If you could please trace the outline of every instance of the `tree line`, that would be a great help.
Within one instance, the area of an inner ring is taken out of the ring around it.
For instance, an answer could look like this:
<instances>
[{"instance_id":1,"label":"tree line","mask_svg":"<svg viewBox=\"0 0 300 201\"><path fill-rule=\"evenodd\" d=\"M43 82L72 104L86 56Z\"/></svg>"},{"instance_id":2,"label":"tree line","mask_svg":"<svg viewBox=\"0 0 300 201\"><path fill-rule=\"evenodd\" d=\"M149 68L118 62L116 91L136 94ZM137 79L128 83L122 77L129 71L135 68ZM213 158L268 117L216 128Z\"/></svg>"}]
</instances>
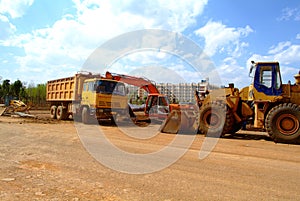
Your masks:
<instances>
[{"instance_id":1,"label":"tree line","mask_svg":"<svg viewBox=\"0 0 300 201\"><path fill-rule=\"evenodd\" d=\"M19 80L19 79L12 83L9 79L4 79L0 85L0 103L8 105L10 100L20 100L27 104L33 105L42 106L46 105L46 84L38 84L36 85L32 82L28 84L28 86L23 82Z\"/></svg>"}]
</instances>

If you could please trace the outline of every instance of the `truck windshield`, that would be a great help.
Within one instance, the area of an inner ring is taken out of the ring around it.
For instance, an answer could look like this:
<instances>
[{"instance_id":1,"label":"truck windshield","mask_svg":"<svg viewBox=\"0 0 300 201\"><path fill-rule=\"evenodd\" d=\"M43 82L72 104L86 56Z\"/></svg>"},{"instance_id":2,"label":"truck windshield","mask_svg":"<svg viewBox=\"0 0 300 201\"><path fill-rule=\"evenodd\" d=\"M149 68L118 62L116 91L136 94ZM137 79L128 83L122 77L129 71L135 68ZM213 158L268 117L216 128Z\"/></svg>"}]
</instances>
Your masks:
<instances>
[{"instance_id":1,"label":"truck windshield","mask_svg":"<svg viewBox=\"0 0 300 201\"><path fill-rule=\"evenodd\" d=\"M107 80L98 80L95 85L95 89L97 93L101 93L112 94L125 96L126 95L125 90L125 85L122 83L115 82Z\"/></svg>"}]
</instances>

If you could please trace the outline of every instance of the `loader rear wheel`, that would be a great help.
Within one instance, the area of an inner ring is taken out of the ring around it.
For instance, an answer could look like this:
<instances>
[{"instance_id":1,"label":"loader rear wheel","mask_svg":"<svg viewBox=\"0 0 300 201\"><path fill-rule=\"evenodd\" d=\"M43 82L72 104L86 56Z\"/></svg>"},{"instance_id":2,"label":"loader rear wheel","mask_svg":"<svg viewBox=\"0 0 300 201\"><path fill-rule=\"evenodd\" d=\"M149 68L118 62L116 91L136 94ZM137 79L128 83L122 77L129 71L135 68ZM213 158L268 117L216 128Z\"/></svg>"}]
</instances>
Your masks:
<instances>
[{"instance_id":1,"label":"loader rear wheel","mask_svg":"<svg viewBox=\"0 0 300 201\"><path fill-rule=\"evenodd\" d=\"M57 106L53 105L52 107L51 105L50 112L50 118L52 119L56 119Z\"/></svg>"},{"instance_id":2,"label":"loader rear wheel","mask_svg":"<svg viewBox=\"0 0 300 201\"><path fill-rule=\"evenodd\" d=\"M204 133L206 136L211 137L218 137L222 136L227 133L232 129L233 122L233 118L231 114L227 109L226 105L217 102L213 102L203 106L199 112L200 114L199 127L200 133Z\"/></svg>"},{"instance_id":3,"label":"loader rear wheel","mask_svg":"<svg viewBox=\"0 0 300 201\"><path fill-rule=\"evenodd\" d=\"M285 103L277 106L271 109L268 114L266 118L265 126L268 133L271 138L276 142L292 142L298 139L300 135L300 108L298 105L290 103Z\"/></svg>"}]
</instances>

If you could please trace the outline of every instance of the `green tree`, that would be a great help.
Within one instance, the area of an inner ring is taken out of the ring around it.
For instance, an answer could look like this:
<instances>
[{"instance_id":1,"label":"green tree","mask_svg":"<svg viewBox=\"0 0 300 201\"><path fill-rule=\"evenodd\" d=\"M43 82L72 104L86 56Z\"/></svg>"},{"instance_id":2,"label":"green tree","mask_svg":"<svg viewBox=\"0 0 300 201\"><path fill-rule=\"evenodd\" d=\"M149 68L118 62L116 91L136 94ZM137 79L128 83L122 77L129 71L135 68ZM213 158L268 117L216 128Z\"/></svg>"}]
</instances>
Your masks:
<instances>
[{"instance_id":1,"label":"green tree","mask_svg":"<svg viewBox=\"0 0 300 201\"><path fill-rule=\"evenodd\" d=\"M10 80L6 79L7 80L4 80L2 84L3 96L7 96L10 95Z\"/></svg>"},{"instance_id":2,"label":"green tree","mask_svg":"<svg viewBox=\"0 0 300 201\"><path fill-rule=\"evenodd\" d=\"M36 102L35 101L34 99L36 96L36 88L34 83L32 82L31 81L28 85L27 90L26 88L26 93L28 96L27 102L28 101L32 103Z\"/></svg>"},{"instance_id":3,"label":"green tree","mask_svg":"<svg viewBox=\"0 0 300 201\"><path fill-rule=\"evenodd\" d=\"M4 94L3 89L1 83L0 86L0 103L3 103L3 98Z\"/></svg>"},{"instance_id":4,"label":"green tree","mask_svg":"<svg viewBox=\"0 0 300 201\"><path fill-rule=\"evenodd\" d=\"M23 84L22 83L19 79L15 81L11 86L11 95L15 97L17 97L17 99L20 99L20 92L23 87Z\"/></svg>"},{"instance_id":5,"label":"green tree","mask_svg":"<svg viewBox=\"0 0 300 201\"><path fill-rule=\"evenodd\" d=\"M26 90L25 91L27 96L27 100L33 104L36 105L45 105L46 103L46 84L39 84L35 85L32 81L28 86Z\"/></svg>"},{"instance_id":6,"label":"green tree","mask_svg":"<svg viewBox=\"0 0 300 201\"><path fill-rule=\"evenodd\" d=\"M26 91L26 87L24 86L20 89L19 98L21 100L27 102L28 100L28 95Z\"/></svg>"}]
</instances>

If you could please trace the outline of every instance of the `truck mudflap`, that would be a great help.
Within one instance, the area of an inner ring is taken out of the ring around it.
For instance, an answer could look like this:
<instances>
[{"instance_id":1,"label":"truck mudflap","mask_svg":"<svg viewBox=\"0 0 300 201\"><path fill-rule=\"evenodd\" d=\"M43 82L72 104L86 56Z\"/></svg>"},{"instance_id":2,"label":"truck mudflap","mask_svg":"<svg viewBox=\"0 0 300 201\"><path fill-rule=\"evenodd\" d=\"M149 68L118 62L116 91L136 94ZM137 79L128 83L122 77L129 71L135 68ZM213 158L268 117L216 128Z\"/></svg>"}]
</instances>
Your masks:
<instances>
[{"instance_id":1,"label":"truck mudflap","mask_svg":"<svg viewBox=\"0 0 300 201\"><path fill-rule=\"evenodd\" d=\"M168 116L161 126L159 130L163 133L180 134L196 134L198 131L198 124L197 117L198 115L194 112L193 112L186 110L172 110L172 111Z\"/></svg>"}]
</instances>

